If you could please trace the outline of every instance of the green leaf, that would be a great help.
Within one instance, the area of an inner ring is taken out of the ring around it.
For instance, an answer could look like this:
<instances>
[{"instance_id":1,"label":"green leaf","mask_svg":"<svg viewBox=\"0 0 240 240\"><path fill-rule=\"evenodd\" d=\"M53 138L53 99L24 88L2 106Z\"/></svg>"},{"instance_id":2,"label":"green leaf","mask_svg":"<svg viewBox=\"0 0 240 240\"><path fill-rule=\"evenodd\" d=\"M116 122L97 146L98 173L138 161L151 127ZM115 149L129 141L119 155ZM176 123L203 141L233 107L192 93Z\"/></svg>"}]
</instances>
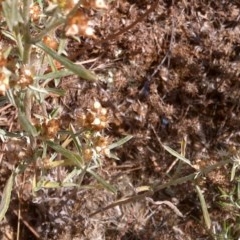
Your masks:
<instances>
[{"instance_id":1,"label":"green leaf","mask_svg":"<svg viewBox=\"0 0 240 240\"><path fill-rule=\"evenodd\" d=\"M63 89L51 88L46 87L45 89L50 93L55 94L59 96L65 96L65 91Z\"/></svg>"},{"instance_id":2,"label":"green leaf","mask_svg":"<svg viewBox=\"0 0 240 240\"><path fill-rule=\"evenodd\" d=\"M70 182L74 179L73 178L79 175L83 172L83 170L74 168L64 179L62 182L64 183L66 182Z\"/></svg>"},{"instance_id":3,"label":"green leaf","mask_svg":"<svg viewBox=\"0 0 240 240\"><path fill-rule=\"evenodd\" d=\"M205 223L207 227L207 229L210 229L211 227L211 221L207 207L204 196L203 196L202 192L198 186L196 186L197 193L200 200L200 202L202 210Z\"/></svg>"},{"instance_id":4,"label":"green leaf","mask_svg":"<svg viewBox=\"0 0 240 240\"><path fill-rule=\"evenodd\" d=\"M180 154L175 151L171 148L163 144L162 143L163 148L167 151L172 155L186 163L192 167L195 168L191 163L190 161Z\"/></svg>"},{"instance_id":5,"label":"green leaf","mask_svg":"<svg viewBox=\"0 0 240 240\"><path fill-rule=\"evenodd\" d=\"M58 188L65 187L77 187L78 185L74 183L70 182L61 183L61 182L45 180L40 180L33 189L34 192L36 192L43 188L48 189Z\"/></svg>"},{"instance_id":6,"label":"green leaf","mask_svg":"<svg viewBox=\"0 0 240 240\"><path fill-rule=\"evenodd\" d=\"M108 183L101 177L93 171L91 169L87 169L87 172L91 174L103 187L112 192L115 193L117 192L117 189L113 186Z\"/></svg>"},{"instance_id":7,"label":"green leaf","mask_svg":"<svg viewBox=\"0 0 240 240\"><path fill-rule=\"evenodd\" d=\"M131 135L127 136L112 144L108 146L108 150L109 148L110 150L120 146L124 144L129 141L129 140L133 138L133 137L134 136Z\"/></svg>"},{"instance_id":8,"label":"green leaf","mask_svg":"<svg viewBox=\"0 0 240 240\"><path fill-rule=\"evenodd\" d=\"M39 93L48 94L48 91L45 89L40 87L36 87L32 85L29 85L29 89L30 89Z\"/></svg>"},{"instance_id":9,"label":"green leaf","mask_svg":"<svg viewBox=\"0 0 240 240\"><path fill-rule=\"evenodd\" d=\"M68 187L74 187L78 186L78 185L74 183L68 182L63 183L54 181L44 181L41 186L41 188L53 188Z\"/></svg>"},{"instance_id":10,"label":"green leaf","mask_svg":"<svg viewBox=\"0 0 240 240\"><path fill-rule=\"evenodd\" d=\"M43 50L46 53L59 62L69 70L76 74L80 77L87 80L95 81L97 80L97 76L90 71L84 68L83 66L75 64L68 59L60 55L56 52L51 49L44 44L42 43L36 43L36 46Z\"/></svg>"},{"instance_id":11,"label":"green leaf","mask_svg":"<svg viewBox=\"0 0 240 240\"><path fill-rule=\"evenodd\" d=\"M6 19L9 30L12 31L14 27L16 27L19 23L23 23L23 19L20 13L19 8L19 1L17 0L7 0L2 3L2 6L5 19Z\"/></svg>"},{"instance_id":12,"label":"green leaf","mask_svg":"<svg viewBox=\"0 0 240 240\"><path fill-rule=\"evenodd\" d=\"M72 135L72 139L76 147L77 148L79 153L83 152L81 151L82 147L80 140L76 135L76 131L73 125L71 124L70 123L70 127L73 133Z\"/></svg>"},{"instance_id":13,"label":"green leaf","mask_svg":"<svg viewBox=\"0 0 240 240\"><path fill-rule=\"evenodd\" d=\"M51 141L46 141L47 145L54 149L57 152L61 154L66 157L66 158L70 160L70 163L81 168L82 168L82 160L80 156L62 147L62 146L55 143Z\"/></svg>"},{"instance_id":14,"label":"green leaf","mask_svg":"<svg viewBox=\"0 0 240 240\"><path fill-rule=\"evenodd\" d=\"M27 118L25 114L23 112L19 111L18 114L18 116L20 123L24 130L32 136L34 137L38 136L38 133L36 129L30 122Z\"/></svg>"},{"instance_id":15,"label":"green leaf","mask_svg":"<svg viewBox=\"0 0 240 240\"><path fill-rule=\"evenodd\" d=\"M8 89L6 92L6 94L7 98L12 105L16 107L16 103L12 89Z\"/></svg>"},{"instance_id":16,"label":"green leaf","mask_svg":"<svg viewBox=\"0 0 240 240\"><path fill-rule=\"evenodd\" d=\"M68 76L73 75L73 72L65 69L61 70L48 73L43 75L36 76L35 75L34 80L42 80L53 79L60 78Z\"/></svg>"},{"instance_id":17,"label":"green leaf","mask_svg":"<svg viewBox=\"0 0 240 240\"><path fill-rule=\"evenodd\" d=\"M2 195L2 197L0 205L0 220L1 222L4 217L9 207L11 197L11 193L13 188L14 178L14 174L12 173L7 182L6 186L4 188Z\"/></svg>"}]
</instances>

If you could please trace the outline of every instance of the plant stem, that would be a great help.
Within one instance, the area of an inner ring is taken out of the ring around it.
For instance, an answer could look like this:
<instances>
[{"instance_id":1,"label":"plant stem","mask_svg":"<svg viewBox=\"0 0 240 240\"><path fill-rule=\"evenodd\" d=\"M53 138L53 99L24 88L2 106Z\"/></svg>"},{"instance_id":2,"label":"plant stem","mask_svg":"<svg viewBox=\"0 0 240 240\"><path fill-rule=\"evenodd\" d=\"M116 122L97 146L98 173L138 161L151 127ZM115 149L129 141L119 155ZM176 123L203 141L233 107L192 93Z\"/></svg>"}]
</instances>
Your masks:
<instances>
[{"instance_id":1,"label":"plant stem","mask_svg":"<svg viewBox=\"0 0 240 240\"><path fill-rule=\"evenodd\" d=\"M200 177L198 176L203 176L208 174L209 173L213 171L219 167L220 167L232 162L232 160L230 157L229 159L223 160L213 165L211 165L192 174L188 175L187 176L176 179L171 180L168 182L163 184L159 183L154 184L152 187L154 192L156 192L160 190L164 189L168 187L177 185L185 183L185 182L194 180L198 178Z\"/></svg>"},{"instance_id":2,"label":"plant stem","mask_svg":"<svg viewBox=\"0 0 240 240\"><path fill-rule=\"evenodd\" d=\"M29 42L33 44L38 43L47 33L51 32L51 31L59 26L65 22L65 19L61 18L63 19L59 19L54 22L49 26L42 30L35 38L29 39Z\"/></svg>"},{"instance_id":3,"label":"plant stem","mask_svg":"<svg viewBox=\"0 0 240 240\"><path fill-rule=\"evenodd\" d=\"M31 48L30 37L30 25L29 18L30 20L29 13L30 5L31 1L29 0L24 0L23 3L23 18L24 22L23 29L23 38L24 44L23 59L23 64L28 64L30 60L30 52Z\"/></svg>"}]
</instances>

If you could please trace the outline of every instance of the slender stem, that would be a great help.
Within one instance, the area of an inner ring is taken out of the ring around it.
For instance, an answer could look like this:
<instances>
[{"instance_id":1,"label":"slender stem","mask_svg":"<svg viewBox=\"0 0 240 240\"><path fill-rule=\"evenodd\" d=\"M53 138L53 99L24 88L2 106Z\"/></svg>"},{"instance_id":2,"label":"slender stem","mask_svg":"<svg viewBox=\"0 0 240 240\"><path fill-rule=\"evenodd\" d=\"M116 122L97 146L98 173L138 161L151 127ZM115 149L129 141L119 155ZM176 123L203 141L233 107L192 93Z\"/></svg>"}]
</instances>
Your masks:
<instances>
[{"instance_id":1,"label":"slender stem","mask_svg":"<svg viewBox=\"0 0 240 240\"><path fill-rule=\"evenodd\" d=\"M51 31L59 26L65 22L65 19L61 18L63 19L59 19L51 24L51 25L42 30L35 38L29 39L29 42L33 44L38 43L47 33L51 32Z\"/></svg>"},{"instance_id":2,"label":"slender stem","mask_svg":"<svg viewBox=\"0 0 240 240\"><path fill-rule=\"evenodd\" d=\"M19 31L18 27L14 27L13 30L13 34L16 41L17 46L19 51L20 56L23 60L24 51L24 47L22 41L22 37Z\"/></svg>"},{"instance_id":3,"label":"slender stem","mask_svg":"<svg viewBox=\"0 0 240 240\"><path fill-rule=\"evenodd\" d=\"M24 110L27 118L31 123L31 117L32 101L32 93L31 89L27 89L26 94L25 92L24 103L24 107L25 105Z\"/></svg>"},{"instance_id":4,"label":"slender stem","mask_svg":"<svg viewBox=\"0 0 240 240\"><path fill-rule=\"evenodd\" d=\"M211 165L203 169L202 169L198 172L196 172L192 174L177 179L171 180L168 182L163 184L159 183L157 183L152 186L154 192L156 192L166 188L172 186L178 185L184 183L188 181L194 180L200 177L201 176L207 175L209 173L213 171L219 167L223 166L232 162L232 159L230 158L225 160L224 160L217 163L213 165Z\"/></svg>"},{"instance_id":5,"label":"slender stem","mask_svg":"<svg viewBox=\"0 0 240 240\"><path fill-rule=\"evenodd\" d=\"M30 21L29 23L30 18L29 13L30 5L32 1L30 0L24 0L23 3L23 21L24 19L23 32L24 47L23 56L23 63L25 64L29 63L30 59L29 60L30 56L31 47L30 40Z\"/></svg>"},{"instance_id":6,"label":"slender stem","mask_svg":"<svg viewBox=\"0 0 240 240\"><path fill-rule=\"evenodd\" d=\"M23 42L24 46L22 60L24 65L25 64L30 64L30 56L32 44L30 42L30 15L29 11L32 0L23 0L23 14L22 12L24 22L23 25ZM32 93L31 89L27 89L24 99L24 109L26 117L29 121L31 124L31 119L32 99Z\"/></svg>"}]
</instances>

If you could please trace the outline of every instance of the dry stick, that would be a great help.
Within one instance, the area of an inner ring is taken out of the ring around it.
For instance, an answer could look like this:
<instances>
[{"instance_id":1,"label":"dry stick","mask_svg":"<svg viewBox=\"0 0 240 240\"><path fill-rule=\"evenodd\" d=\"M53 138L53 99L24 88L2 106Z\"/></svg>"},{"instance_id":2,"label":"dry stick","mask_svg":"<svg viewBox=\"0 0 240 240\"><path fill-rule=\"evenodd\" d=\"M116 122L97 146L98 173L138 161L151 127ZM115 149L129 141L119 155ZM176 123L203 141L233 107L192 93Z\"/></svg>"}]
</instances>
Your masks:
<instances>
[{"instance_id":1,"label":"dry stick","mask_svg":"<svg viewBox=\"0 0 240 240\"><path fill-rule=\"evenodd\" d=\"M181 212L172 202L168 201L164 200L166 201L152 201L154 200L148 197L146 197L146 200L152 204L155 205L159 205L164 204L171 208L179 217L184 217L184 216Z\"/></svg>"},{"instance_id":2,"label":"dry stick","mask_svg":"<svg viewBox=\"0 0 240 240\"><path fill-rule=\"evenodd\" d=\"M147 191L142 194L129 196L122 198L105 207L101 208L94 212L89 215L89 217L91 217L99 213L107 210L114 207L123 205L124 204L138 200L145 199L145 197L149 197L153 195L153 191Z\"/></svg>"},{"instance_id":3,"label":"dry stick","mask_svg":"<svg viewBox=\"0 0 240 240\"><path fill-rule=\"evenodd\" d=\"M18 211L14 210L13 209L13 213L18 217L19 217L19 218L23 223L32 233L37 239L38 239L42 238L40 236L29 223L25 220L24 220L22 216L18 214Z\"/></svg>"},{"instance_id":4,"label":"dry stick","mask_svg":"<svg viewBox=\"0 0 240 240\"><path fill-rule=\"evenodd\" d=\"M17 240L19 240L20 233L21 221L20 222L21 214L21 205L19 200L18 207L18 213L17 217L18 215L17 228L17 234L16 232L17 236ZM18 199L19 197L19 191L18 193Z\"/></svg>"}]
</instances>

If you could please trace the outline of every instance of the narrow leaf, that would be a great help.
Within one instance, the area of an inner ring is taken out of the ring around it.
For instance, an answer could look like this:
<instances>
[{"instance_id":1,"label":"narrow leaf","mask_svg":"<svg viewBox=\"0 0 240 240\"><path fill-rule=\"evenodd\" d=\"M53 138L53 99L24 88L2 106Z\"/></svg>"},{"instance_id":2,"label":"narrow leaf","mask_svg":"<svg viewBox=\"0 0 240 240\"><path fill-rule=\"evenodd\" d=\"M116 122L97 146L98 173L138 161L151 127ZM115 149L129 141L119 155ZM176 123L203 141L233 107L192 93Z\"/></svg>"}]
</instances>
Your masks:
<instances>
[{"instance_id":1,"label":"narrow leaf","mask_svg":"<svg viewBox=\"0 0 240 240\"><path fill-rule=\"evenodd\" d=\"M91 174L100 184L108 190L114 193L118 192L117 191L116 188L108 183L101 177L93 171L91 169L87 169L87 172Z\"/></svg>"},{"instance_id":2,"label":"narrow leaf","mask_svg":"<svg viewBox=\"0 0 240 240\"><path fill-rule=\"evenodd\" d=\"M63 182L63 183L72 181L74 177L75 177L82 173L83 170L74 168L64 179L62 182Z\"/></svg>"},{"instance_id":3,"label":"narrow leaf","mask_svg":"<svg viewBox=\"0 0 240 240\"><path fill-rule=\"evenodd\" d=\"M53 79L69 76L73 74L73 72L65 69L61 70L48 73L43 75L36 76L35 75L34 80L42 80Z\"/></svg>"},{"instance_id":4,"label":"narrow leaf","mask_svg":"<svg viewBox=\"0 0 240 240\"><path fill-rule=\"evenodd\" d=\"M81 168L81 165L82 161L80 156L70 151L55 143L51 141L47 141L47 145L54 149L57 152L61 154L67 158L68 159L69 159L72 164Z\"/></svg>"},{"instance_id":5,"label":"narrow leaf","mask_svg":"<svg viewBox=\"0 0 240 240\"><path fill-rule=\"evenodd\" d=\"M131 135L127 136L112 144L108 146L108 150L109 148L110 150L120 146L124 144L129 141L129 140L133 138L133 137L134 136Z\"/></svg>"},{"instance_id":6,"label":"narrow leaf","mask_svg":"<svg viewBox=\"0 0 240 240\"><path fill-rule=\"evenodd\" d=\"M30 134L34 137L35 137L39 134L38 133L36 129L27 118L25 114L23 112L19 111L18 114L19 120L21 124L21 125L26 132Z\"/></svg>"},{"instance_id":7,"label":"narrow leaf","mask_svg":"<svg viewBox=\"0 0 240 240\"><path fill-rule=\"evenodd\" d=\"M9 207L11 197L11 193L13 188L14 178L14 174L12 173L8 180L6 185L3 191L2 195L2 199L0 205L0 220L1 222L4 217Z\"/></svg>"},{"instance_id":8,"label":"narrow leaf","mask_svg":"<svg viewBox=\"0 0 240 240\"><path fill-rule=\"evenodd\" d=\"M65 95L65 91L63 89L51 88L46 87L46 89L45 87L46 91L48 91L50 93L55 94L59 96L64 96Z\"/></svg>"},{"instance_id":9,"label":"narrow leaf","mask_svg":"<svg viewBox=\"0 0 240 240\"><path fill-rule=\"evenodd\" d=\"M204 196L203 196L202 192L198 186L196 186L197 193L200 200L200 202L202 210L205 223L207 227L207 229L210 229L211 227L211 221L207 207Z\"/></svg>"},{"instance_id":10,"label":"narrow leaf","mask_svg":"<svg viewBox=\"0 0 240 240\"><path fill-rule=\"evenodd\" d=\"M167 146L162 144L163 148L167 151L172 155L186 163L192 167L194 167L191 163L190 161L180 154L171 148Z\"/></svg>"},{"instance_id":11,"label":"narrow leaf","mask_svg":"<svg viewBox=\"0 0 240 240\"><path fill-rule=\"evenodd\" d=\"M96 75L82 66L80 65L78 65L72 62L68 59L60 55L56 52L46 46L45 44L41 43L36 43L36 46L40 48L49 55L53 58L59 62L68 69L72 71L72 72L76 74L80 77L87 80L96 81L97 79Z\"/></svg>"},{"instance_id":12,"label":"narrow leaf","mask_svg":"<svg viewBox=\"0 0 240 240\"><path fill-rule=\"evenodd\" d=\"M29 88L34 91L41 93L48 94L48 91L45 89L40 87L36 87L32 85L30 85Z\"/></svg>"},{"instance_id":13,"label":"narrow leaf","mask_svg":"<svg viewBox=\"0 0 240 240\"><path fill-rule=\"evenodd\" d=\"M44 181L41 186L41 188L53 188L68 187L74 187L78 186L77 184L69 182L64 183L53 181Z\"/></svg>"},{"instance_id":14,"label":"narrow leaf","mask_svg":"<svg viewBox=\"0 0 240 240\"><path fill-rule=\"evenodd\" d=\"M75 145L78 150L79 153L83 152L81 150L82 148L80 140L76 135L77 132L76 131L73 125L71 124L70 123L70 127L73 133L72 138Z\"/></svg>"},{"instance_id":15,"label":"narrow leaf","mask_svg":"<svg viewBox=\"0 0 240 240\"><path fill-rule=\"evenodd\" d=\"M11 32L15 26L16 27L19 23L23 23L23 19L20 13L19 8L19 4L18 0L10 0L8 1L4 1L2 4L2 5L4 16L7 22L8 28L9 28Z\"/></svg>"}]
</instances>

